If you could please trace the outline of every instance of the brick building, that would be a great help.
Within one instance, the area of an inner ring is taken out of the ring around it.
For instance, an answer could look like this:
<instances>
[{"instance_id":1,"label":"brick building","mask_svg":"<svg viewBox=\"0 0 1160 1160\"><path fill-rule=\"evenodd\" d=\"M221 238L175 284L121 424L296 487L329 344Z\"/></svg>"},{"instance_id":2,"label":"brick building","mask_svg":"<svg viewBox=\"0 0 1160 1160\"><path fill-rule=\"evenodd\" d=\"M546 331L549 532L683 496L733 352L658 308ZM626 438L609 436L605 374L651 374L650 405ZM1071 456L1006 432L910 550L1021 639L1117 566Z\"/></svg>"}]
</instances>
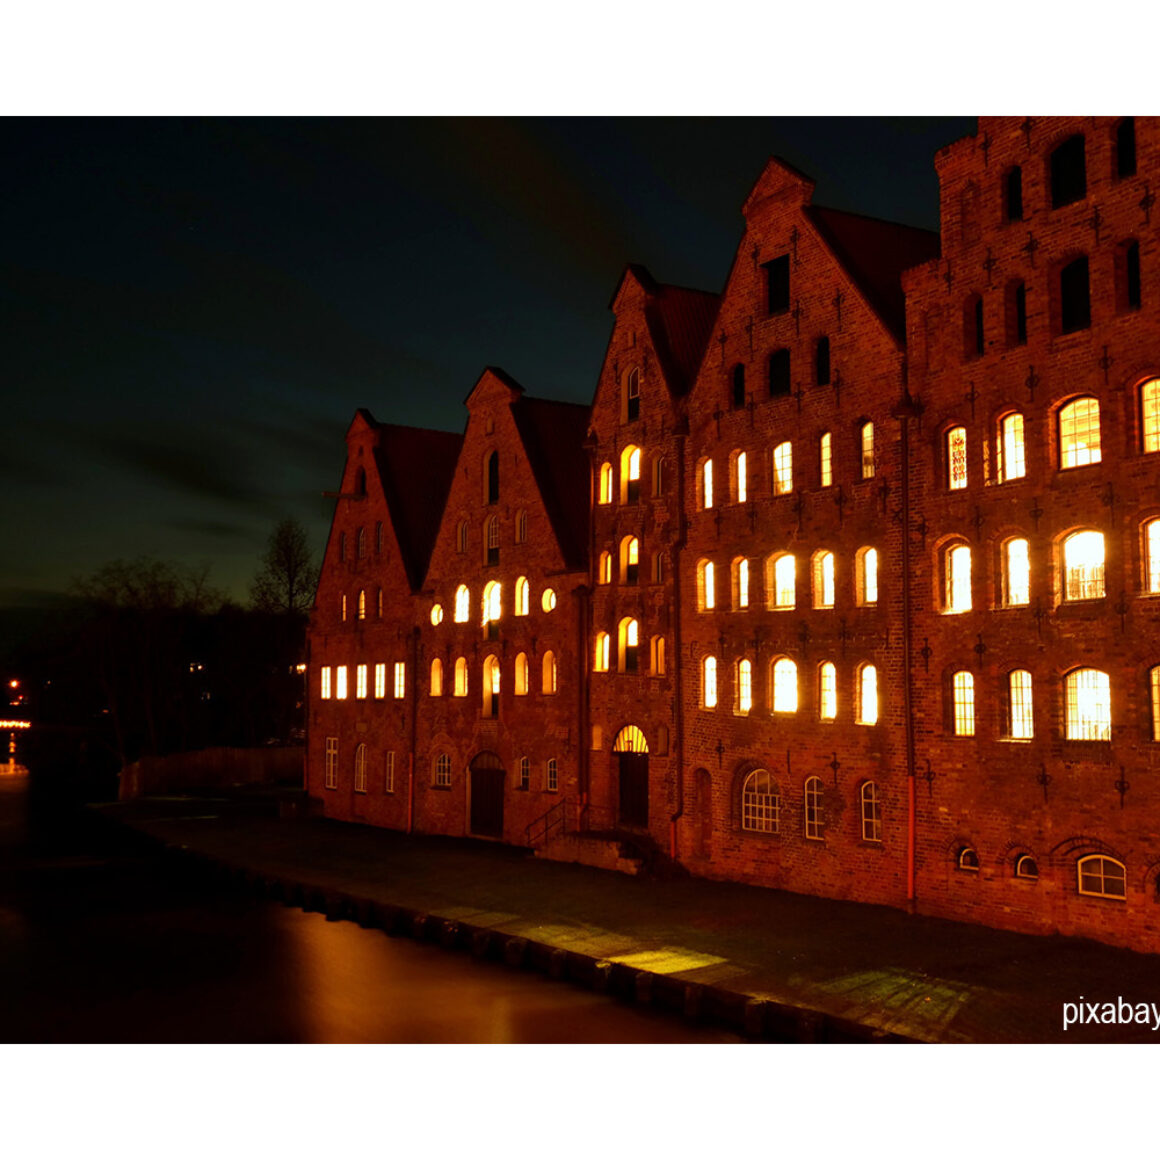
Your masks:
<instances>
[{"instance_id":1,"label":"brick building","mask_svg":"<svg viewBox=\"0 0 1160 1160\"><path fill-rule=\"evenodd\" d=\"M591 408L530 398L502 371L486 370L469 397L465 436L379 425L361 410L348 432L348 457L310 630L309 790L328 816L417 831L504 839L555 856L614 866L650 848L694 873L1038 932L1059 930L1152 950L1160 943L1160 635L1160 258L1152 188L1160 179L1160 122L1151 118L981 118L977 133L939 152L942 236L814 205L810 179L771 159L744 205L745 229L721 295L657 283L641 266L627 267L612 301L615 322Z\"/></svg>"}]
</instances>

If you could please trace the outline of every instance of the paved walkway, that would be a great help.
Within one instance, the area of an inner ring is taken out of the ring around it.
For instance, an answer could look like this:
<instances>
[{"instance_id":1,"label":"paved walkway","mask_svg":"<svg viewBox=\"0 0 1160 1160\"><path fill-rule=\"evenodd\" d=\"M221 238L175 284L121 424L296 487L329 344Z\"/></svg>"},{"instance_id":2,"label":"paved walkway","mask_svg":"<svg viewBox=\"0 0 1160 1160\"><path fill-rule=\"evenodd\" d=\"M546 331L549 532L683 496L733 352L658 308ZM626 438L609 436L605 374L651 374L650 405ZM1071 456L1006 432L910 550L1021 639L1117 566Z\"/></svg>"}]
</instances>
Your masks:
<instances>
[{"instance_id":1,"label":"paved walkway","mask_svg":"<svg viewBox=\"0 0 1160 1160\"><path fill-rule=\"evenodd\" d=\"M1150 1026L1061 1026L1064 1002L1125 1000L1160 1004L1160 958L1072 938L1026 936L869 906L694 879L655 881L533 859L526 851L470 840L416 836L316 819L278 820L254 802L171 797L103 806L100 812L166 841L263 875L417 910L705 985L809 1008L914 1039L945 1042L1160 1042Z\"/></svg>"}]
</instances>

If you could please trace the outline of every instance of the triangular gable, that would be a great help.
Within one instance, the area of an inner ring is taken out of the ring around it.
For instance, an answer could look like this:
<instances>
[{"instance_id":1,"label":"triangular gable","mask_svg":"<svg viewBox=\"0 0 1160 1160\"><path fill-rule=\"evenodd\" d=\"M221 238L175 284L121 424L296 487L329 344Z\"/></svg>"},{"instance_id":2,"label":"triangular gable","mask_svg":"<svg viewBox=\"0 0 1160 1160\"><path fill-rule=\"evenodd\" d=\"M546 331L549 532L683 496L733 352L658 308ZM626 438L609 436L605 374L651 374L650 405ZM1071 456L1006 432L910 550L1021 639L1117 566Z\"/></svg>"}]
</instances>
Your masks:
<instances>
[{"instance_id":1,"label":"triangular gable","mask_svg":"<svg viewBox=\"0 0 1160 1160\"><path fill-rule=\"evenodd\" d=\"M683 396L691 387L697 374L712 332L720 303L718 294L662 284L646 306L646 317L653 343L671 393L675 396Z\"/></svg>"}]
</instances>

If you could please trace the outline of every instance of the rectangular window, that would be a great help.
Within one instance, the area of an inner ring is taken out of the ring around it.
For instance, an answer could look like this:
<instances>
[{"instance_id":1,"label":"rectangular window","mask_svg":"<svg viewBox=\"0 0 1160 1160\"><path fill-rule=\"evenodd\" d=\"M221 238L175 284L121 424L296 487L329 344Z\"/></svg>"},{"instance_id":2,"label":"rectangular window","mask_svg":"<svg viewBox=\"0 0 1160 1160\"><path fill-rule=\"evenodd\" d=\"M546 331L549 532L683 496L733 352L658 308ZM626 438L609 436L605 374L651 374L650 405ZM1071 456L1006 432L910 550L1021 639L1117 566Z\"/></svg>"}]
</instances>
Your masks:
<instances>
[{"instance_id":1,"label":"rectangular window","mask_svg":"<svg viewBox=\"0 0 1160 1160\"><path fill-rule=\"evenodd\" d=\"M875 471L874 446L874 429L872 423L865 423L861 428L860 436L861 452L861 476L863 480L873 478Z\"/></svg>"},{"instance_id":2,"label":"rectangular window","mask_svg":"<svg viewBox=\"0 0 1160 1160\"><path fill-rule=\"evenodd\" d=\"M394 699L401 699L405 697L405 669L406 667L404 662L396 662L394 666Z\"/></svg>"},{"instance_id":3,"label":"rectangular window","mask_svg":"<svg viewBox=\"0 0 1160 1160\"><path fill-rule=\"evenodd\" d=\"M819 716L821 720L835 720L837 713L836 666L830 662L824 662L819 671Z\"/></svg>"},{"instance_id":4,"label":"rectangular window","mask_svg":"<svg viewBox=\"0 0 1160 1160\"><path fill-rule=\"evenodd\" d=\"M385 756L384 787L384 792L389 793L395 793L395 751L388 751Z\"/></svg>"},{"instance_id":5,"label":"rectangular window","mask_svg":"<svg viewBox=\"0 0 1160 1160\"><path fill-rule=\"evenodd\" d=\"M1026 476L1023 416L1019 413L1013 413L1003 417L1000 423L1000 433L997 448L997 459L998 477L1001 483Z\"/></svg>"},{"instance_id":6,"label":"rectangular window","mask_svg":"<svg viewBox=\"0 0 1160 1160\"><path fill-rule=\"evenodd\" d=\"M1007 541L1004 547L1004 603L1008 606L1024 606L1030 603L1030 577L1029 544L1026 539L1017 538Z\"/></svg>"},{"instance_id":7,"label":"rectangular window","mask_svg":"<svg viewBox=\"0 0 1160 1160\"><path fill-rule=\"evenodd\" d=\"M1144 546L1145 554L1145 591L1150 594L1160 594L1160 518L1149 521L1145 526Z\"/></svg>"},{"instance_id":8,"label":"rectangular window","mask_svg":"<svg viewBox=\"0 0 1160 1160\"><path fill-rule=\"evenodd\" d=\"M813 777L807 780L805 788L805 835L807 839L821 840L823 836L822 807L822 783L818 778Z\"/></svg>"},{"instance_id":9,"label":"rectangular window","mask_svg":"<svg viewBox=\"0 0 1160 1160\"><path fill-rule=\"evenodd\" d=\"M739 504L747 501L747 456L745 452L739 452L736 458L736 497Z\"/></svg>"},{"instance_id":10,"label":"rectangular window","mask_svg":"<svg viewBox=\"0 0 1160 1160\"><path fill-rule=\"evenodd\" d=\"M830 353L830 344L828 336L824 336L818 339L816 349L816 384L820 386L829 384L831 380Z\"/></svg>"},{"instance_id":11,"label":"rectangular window","mask_svg":"<svg viewBox=\"0 0 1160 1160\"><path fill-rule=\"evenodd\" d=\"M767 310L770 315L788 311L790 304L790 256L786 254L765 264L767 279Z\"/></svg>"},{"instance_id":12,"label":"rectangular window","mask_svg":"<svg viewBox=\"0 0 1160 1160\"><path fill-rule=\"evenodd\" d=\"M821 436L819 445L820 457L820 472L819 481L821 487L828 487L833 485L832 449L832 438L830 433L826 432Z\"/></svg>"},{"instance_id":13,"label":"rectangular window","mask_svg":"<svg viewBox=\"0 0 1160 1160\"><path fill-rule=\"evenodd\" d=\"M713 493L713 460L708 460L703 464L702 471L702 505L704 509L712 509L714 500Z\"/></svg>"},{"instance_id":14,"label":"rectangular window","mask_svg":"<svg viewBox=\"0 0 1160 1160\"><path fill-rule=\"evenodd\" d=\"M1152 722L1152 740L1160 743L1160 665L1152 669L1150 674Z\"/></svg>"},{"instance_id":15,"label":"rectangular window","mask_svg":"<svg viewBox=\"0 0 1160 1160\"><path fill-rule=\"evenodd\" d=\"M1066 469L1099 463L1102 457L1098 401L1093 398L1084 398L1071 403L1060 411L1059 423L1061 451L1061 467Z\"/></svg>"},{"instance_id":16,"label":"rectangular window","mask_svg":"<svg viewBox=\"0 0 1160 1160\"><path fill-rule=\"evenodd\" d=\"M385 663L376 663L374 673L374 698L381 699L385 697L385 678L386 667Z\"/></svg>"},{"instance_id":17,"label":"rectangular window","mask_svg":"<svg viewBox=\"0 0 1160 1160\"><path fill-rule=\"evenodd\" d=\"M548 792L556 792L558 789L558 768L557 759L554 758L547 760L545 774L545 787Z\"/></svg>"},{"instance_id":18,"label":"rectangular window","mask_svg":"<svg viewBox=\"0 0 1160 1160\"><path fill-rule=\"evenodd\" d=\"M956 736L975 736L974 682L972 674L965 672L956 672L953 680L954 732Z\"/></svg>"},{"instance_id":19,"label":"rectangular window","mask_svg":"<svg viewBox=\"0 0 1160 1160\"><path fill-rule=\"evenodd\" d=\"M347 698L348 694L348 670L346 665L336 667L336 689L335 691L336 699L342 700Z\"/></svg>"},{"instance_id":20,"label":"rectangular window","mask_svg":"<svg viewBox=\"0 0 1160 1160\"><path fill-rule=\"evenodd\" d=\"M769 397L787 396L792 392L790 354L788 349L784 348L774 352L769 358Z\"/></svg>"},{"instance_id":21,"label":"rectangular window","mask_svg":"<svg viewBox=\"0 0 1160 1160\"><path fill-rule=\"evenodd\" d=\"M321 668L320 687L320 695L321 699L330 699L332 695L332 670L330 666L325 666Z\"/></svg>"},{"instance_id":22,"label":"rectangular window","mask_svg":"<svg viewBox=\"0 0 1160 1160\"><path fill-rule=\"evenodd\" d=\"M1013 739L1023 740L1034 738L1032 706L1032 680L1030 672L1023 670L1016 670L1009 675L1009 736Z\"/></svg>"},{"instance_id":23,"label":"rectangular window","mask_svg":"<svg viewBox=\"0 0 1160 1160\"><path fill-rule=\"evenodd\" d=\"M967 433L965 427L959 426L950 430L947 435L948 485L951 490L963 489L967 487Z\"/></svg>"},{"instance_id":24,"label":"rectangular window","mask_svg":"<svg viewBox=\"0 0 1160 1160\"><path fill-rule=\"evenodd\" d=\"M325 789L337 789L338 737L327 737L325 741Z\"/></svg>"},{"instance_id":25,"label":"rectangular window","mask_svg":"<svg viewBox=\"0 0 1160 1160\"><path fill-rule=\"evenodd\" d=\"M367 696L368 684L368 666L365 664L361 664L356 667L356 699L365 699Z\"/></svg>"},{"instance_id":26,"label":"rectangular window","mask_svg":"<svg viewBox=\"0 0 1160 1160\"><path fill-rule=\"evenodd\" d=\"M1088 260L1086 256L1075 259L1062 269L1059 276L1060 310L1061 332L1065 334L1088 328L1090 324L1090 297Z\"/></svg>"}]
</instances>

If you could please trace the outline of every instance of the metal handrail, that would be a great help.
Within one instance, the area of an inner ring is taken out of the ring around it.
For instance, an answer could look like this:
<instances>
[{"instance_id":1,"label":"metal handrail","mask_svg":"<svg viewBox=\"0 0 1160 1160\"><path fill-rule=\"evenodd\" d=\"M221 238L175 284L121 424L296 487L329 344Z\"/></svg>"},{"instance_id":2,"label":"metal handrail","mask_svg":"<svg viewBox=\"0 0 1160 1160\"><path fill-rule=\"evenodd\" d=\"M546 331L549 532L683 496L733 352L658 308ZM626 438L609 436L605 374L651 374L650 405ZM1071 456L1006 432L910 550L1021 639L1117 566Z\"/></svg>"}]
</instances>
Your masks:
<instances>
[{"instance_id":1,"label":"metal handrail","mask_svg":"<svg viewBox=\"0 0 1160 1160\"><path fill-rule=\"evenodd\" d=\"M567 799L561 799L542 815L534 820L526 826L525 833L528 845L534 847L539 843L545 841L558 828L561 833L567 832Z\"/></svg>"}]
</instances>

